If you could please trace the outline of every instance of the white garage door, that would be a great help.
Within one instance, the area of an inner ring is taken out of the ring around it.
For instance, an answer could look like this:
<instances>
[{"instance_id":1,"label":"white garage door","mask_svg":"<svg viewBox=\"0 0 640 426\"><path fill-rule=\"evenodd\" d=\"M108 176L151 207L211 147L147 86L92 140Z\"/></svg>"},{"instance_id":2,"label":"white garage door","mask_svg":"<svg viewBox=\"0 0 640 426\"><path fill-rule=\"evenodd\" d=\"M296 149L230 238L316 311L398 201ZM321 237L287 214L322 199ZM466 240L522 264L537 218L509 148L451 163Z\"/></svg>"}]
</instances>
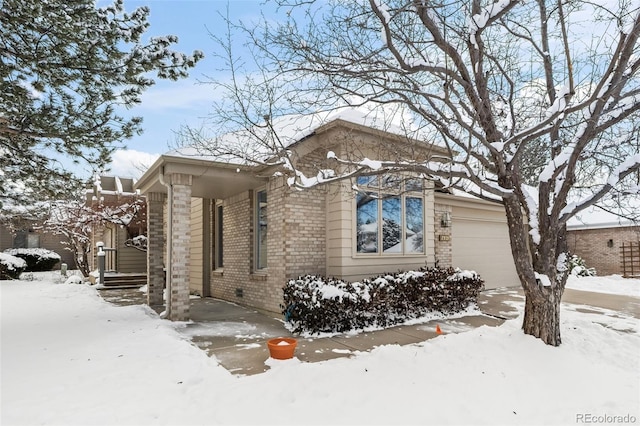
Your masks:
<instances>
[{"instance_id":1,"label":"white garage door","mask_svg":"<svg viewBox=\"0 0 640 426\"><path fill-rule=\"evenodd\" d=\"M485 288L492 288L518 286L519 283L510 249L507 222L502 220L499 214L495 218L486 217L486 211L480 216L485 216L480 219L474 219L474 210L454 207L452 214L452 256L453 266L478 272L485 282ZM480 212L476 211L475 217Z\"/></svg>"}]
</instances>

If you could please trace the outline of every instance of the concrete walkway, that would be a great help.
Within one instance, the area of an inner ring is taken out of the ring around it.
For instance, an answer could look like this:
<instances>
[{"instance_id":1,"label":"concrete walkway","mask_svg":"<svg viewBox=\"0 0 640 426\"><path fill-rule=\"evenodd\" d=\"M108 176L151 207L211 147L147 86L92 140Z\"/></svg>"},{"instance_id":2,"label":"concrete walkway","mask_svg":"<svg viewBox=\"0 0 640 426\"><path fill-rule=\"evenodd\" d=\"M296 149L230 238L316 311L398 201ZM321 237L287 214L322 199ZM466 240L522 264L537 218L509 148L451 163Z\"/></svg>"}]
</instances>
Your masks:
<instances>
[{"instance_id":1,"label":"concrete walkway","mask_svg":"<svg viewBox=\"0 0 640 426\"><path fill-rule=\"evenodd\" d=\"M341 357L348 357L359 351L369 351L377 346L393 344L404 345L417 343L436 337L436 325L440 326L443 333L460 333L483 325L498 326L507 319L516 318L519 314L517 307L525 300L521 288L503 288L482 292L477 303L482 313L461 318L438 320L416 325L403 325L381 330L350 335L344 334L328 337L306 337L294 336L284 327L283 321L270 314L239 306L232 303L210 298L193 298L190 309L192 321L178 327L178 331L191 339L193 343L218 360L220 364L234 374L245 375L262 373L270 368L264 363L269 357L266 341L276 337L294 337L298 340L295 355L301 362L318 362ZM640 318L640 298L587 292L567 289L562 301L579 311L602 314L604 309L618 312L622 315ZM105 300L120 305L144 303L145 294L137 290L103 290L99 292Z\"/></svg>"}]
</instances>

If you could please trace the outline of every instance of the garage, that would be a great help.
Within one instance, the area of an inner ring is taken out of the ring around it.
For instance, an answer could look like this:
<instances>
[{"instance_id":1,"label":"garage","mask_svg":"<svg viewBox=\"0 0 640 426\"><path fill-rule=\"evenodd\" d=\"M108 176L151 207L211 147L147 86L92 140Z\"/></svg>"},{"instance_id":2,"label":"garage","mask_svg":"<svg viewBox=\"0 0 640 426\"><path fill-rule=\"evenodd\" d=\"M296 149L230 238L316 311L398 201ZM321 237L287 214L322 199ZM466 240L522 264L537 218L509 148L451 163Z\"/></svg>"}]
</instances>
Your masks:
<instances>
[{"instance_id":1,"label":"garage","mask_svg":"<svg viewBox=\"0 0 640 426\"><path fill-rule=\"evenodd\" d=\"M511 287L520 285L515 268L510 247L507 223L503 207L501 205L474 199L449 200L452 210L451 217L452 221L451 234L452 264L463 269L476 270L485 281L485 288Z\"/></svg>"}]
</instances>

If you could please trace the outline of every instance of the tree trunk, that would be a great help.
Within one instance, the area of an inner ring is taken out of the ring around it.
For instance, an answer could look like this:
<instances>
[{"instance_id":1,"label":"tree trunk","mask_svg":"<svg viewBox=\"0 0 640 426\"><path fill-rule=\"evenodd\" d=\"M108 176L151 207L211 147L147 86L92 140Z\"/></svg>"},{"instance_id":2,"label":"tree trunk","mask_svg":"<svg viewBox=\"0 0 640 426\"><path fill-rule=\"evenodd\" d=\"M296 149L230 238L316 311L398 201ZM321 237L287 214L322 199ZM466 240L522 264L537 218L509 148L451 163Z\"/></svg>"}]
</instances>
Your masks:
<instances>
[{"instance_id":1,"label":"tree trunk","mask_svg":"<svg viewBox=\"0 0 640 426\"><path fill-rule=\"evenodd\" d=\"M561 345L560 322L560 303L564 288L564 282L553 281L550 286L543 286L536 278L532 256L527 245L528 237L520 203L511 199L506 199L504 203L508 222L510 229L510 236L511 248L516 270L525 294L525 310L522 328L524 333L539 338L548 345L557 346ZM542 237L547 239L551 235L555 235L558 244L566 244L563 229L552 231L548 229L542 229ZM557 271L553 267L553 275L549 275L547 267L545 271L551 280L556 278ZM554 265L558 262L547 259L548 263Z\"/></svg>"},{"instance_id":2,"label":"tree trunk","mask_svg":"<svg viewBox=\"0 0 640 426\"><path fill-rule=\"evenodd\" d=\"M560 322L560 305L562 294L559 286L539 288L531 292L526 285L525 290L525 307L523 324L522 326L524 333L539 338L548 345L557 346L561 345ZM534 286L540 286L536 283L533 283Z\"/></svg>"},{"instance_id":3,"label":"tree trunk","mask_svg":"<svg viewBox=\"0 0 640 426\"><path fill-rule=\"evenodd\" d=\"M72 245L75 247L74 254L74 258L77 269L82 273L85 278L88 277L91 271L89 269L88 248L81 244L80 248L76 245Z\"/></svg>"}]
</instances>

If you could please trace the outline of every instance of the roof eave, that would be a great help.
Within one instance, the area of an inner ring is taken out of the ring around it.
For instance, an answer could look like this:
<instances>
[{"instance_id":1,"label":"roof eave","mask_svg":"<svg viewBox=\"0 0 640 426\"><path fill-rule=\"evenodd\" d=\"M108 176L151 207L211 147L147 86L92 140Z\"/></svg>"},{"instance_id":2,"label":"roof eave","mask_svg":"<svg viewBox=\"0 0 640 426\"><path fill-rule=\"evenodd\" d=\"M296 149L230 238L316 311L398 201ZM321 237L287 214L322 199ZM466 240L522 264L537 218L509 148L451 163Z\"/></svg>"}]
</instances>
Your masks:
<instances>
[{"instance_id":1,"label":"roof eave","mask_svg":"<svg viewBox=\"0 0 640 426\"><path fill-rule=\"evenodd\" d=\"M149 192L152 187L156 186L160 175L173 172L180 172L175 170L169 170L172 168L176 168L176 166L182 166L208 168L214 168L230 170L234 170L238 172L249 172L255 174L259 172L262 167L258 166L247 165L219 162L212 160L201 158L186 157L163 154L153 163L134 185L134 188L143 193Z\"/></svg>"}]
</instances>

